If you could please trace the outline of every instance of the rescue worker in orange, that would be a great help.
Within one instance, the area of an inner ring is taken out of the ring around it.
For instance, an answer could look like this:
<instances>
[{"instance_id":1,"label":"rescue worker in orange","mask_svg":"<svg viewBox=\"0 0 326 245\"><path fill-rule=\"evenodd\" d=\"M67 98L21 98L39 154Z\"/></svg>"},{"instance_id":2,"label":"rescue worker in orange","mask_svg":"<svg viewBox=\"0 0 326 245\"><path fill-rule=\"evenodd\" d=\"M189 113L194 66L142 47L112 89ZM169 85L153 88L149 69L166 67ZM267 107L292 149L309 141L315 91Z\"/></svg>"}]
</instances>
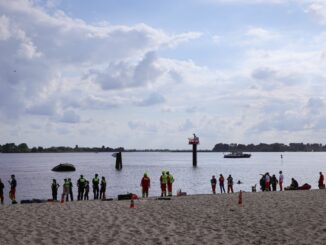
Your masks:
<instances>
[{"instance_id":1,"label":"rescue worker in orange","mask_svg":"<svg viewBox=\"0 0 326 245\"><path fill-rule=\"evenodd\" d=\"M142 188L142 197L144 198L146 197L147 199L148 195L148 194L150 186L150 179L147 175L147 173L144 173L144 175L141 181L140 187L141 186Z\"/></svg>"},{"instance_id":2,"label":"rescue worker in orange","mask_svg":"<svg viewBox=\"0 0 326 245\"><path fill-rule=\"evenodd\" d=\"M166 196L166 191L167 177L164 171L162 171L162 175L160 176L161 192L161 197Z\"/></svg>"},{"instance_id":3,"label":"rescue worker in orange","mask_svg":"<svg viewBox=\"0 0 326 245\"><path fill-rule=\"evenodd\" d=\"M167 182L168 196L172 196L172 183L173 185L174 180L173 176L169 173L169 171L166 172L167 178Z\"/></svg>"}]
</instances>

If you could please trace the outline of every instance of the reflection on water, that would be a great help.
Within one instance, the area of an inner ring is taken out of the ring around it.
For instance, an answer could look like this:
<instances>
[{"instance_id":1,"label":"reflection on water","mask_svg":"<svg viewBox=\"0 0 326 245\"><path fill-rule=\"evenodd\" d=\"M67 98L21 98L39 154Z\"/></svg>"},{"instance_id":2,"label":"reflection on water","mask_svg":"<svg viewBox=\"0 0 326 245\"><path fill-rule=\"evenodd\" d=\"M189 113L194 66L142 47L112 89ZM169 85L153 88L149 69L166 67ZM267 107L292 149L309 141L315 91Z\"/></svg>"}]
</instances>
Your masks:
<instances>
[{"instance_id":1,"label":"reflection on water","mask_svg":"<svg viewBox=\"0 0 326 245\"><path fill-rule=\"evenodd\" d=\"M231 173L235 183L240 179L244 184L234 186L235 191L243 190L250 191L252 185L259 183L260 174L267 172L278 175L279 170L283 170L285 178L285 186L290 184L291 177L295 177L300 185L307 182L316 189L320 171L326 172L326 153L282 153L283 159L280 153L252 153L252 157L248 159L224 159L222 153L198 153L198 168L192 168L192 153L134 153L122 153L123 168L120 172L115 170L115 158L112 157L112 153L40 153L18 154L0 154L0 177L5 185L5 202L8 203L9 179L11 174L15 174L18 182L17 191L17 200L36 198L46 199L51 197L51 182L54 177L61 186L59 192L60 194L64 178L69 177L73 180L75 193L77 192L76 181L81 173L90 181L96 173L107 178L107 195L114 198L119 194L130 192L140 194L140 180L146 170L151 180L150 196L160 195L159 178L162 170L169 170L175 178L174 187L174 193L180 188L190 194L211 193L210 180L212 175L218 176L221 172L225 177ZM76 167L77 172L65 173L52 172L51 169L58 164L64 162L73 163Z\"/></svg>"}]
</instances>

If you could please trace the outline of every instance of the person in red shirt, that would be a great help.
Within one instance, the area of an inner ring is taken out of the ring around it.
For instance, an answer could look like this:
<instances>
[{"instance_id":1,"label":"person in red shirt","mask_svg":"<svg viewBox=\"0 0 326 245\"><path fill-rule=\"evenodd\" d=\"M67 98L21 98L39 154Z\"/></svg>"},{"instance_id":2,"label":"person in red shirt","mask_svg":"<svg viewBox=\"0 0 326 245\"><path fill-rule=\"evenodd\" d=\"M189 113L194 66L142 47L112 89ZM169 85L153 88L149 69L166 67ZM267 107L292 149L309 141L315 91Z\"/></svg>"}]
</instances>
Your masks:
<instances>
[{"instance_id":1,"label":"person in red shirt","mask_svg":"<svg viewBox=\"0 0 326 245\"><path fill-rule=\"evenodd\" d=\"M143 198L148 197L148 194L150 186L150 179L147 175L146 173L145 173L141 181L140 187L141 185L142 189L142 196Z\"/></svg>"},{"instance_id":2,"label":"person in red shirt","mask_svg":"<svg viewBox=\"0 0 326 245\"><path fill-rule=\"evenodd\" d=\"M219 179L219 184L221 193L224 192L225 194L224 181L224 177L221 173Z\"/></svg>"},{"instance_id":3,"label":"person in red shirt","mask_svg":"<svg viewBox=\"0 0 326 245\"><path fill-rule=\"evenodd\" d=\"M318 183L319 190L320 189L324 189L325 188L324 181L324 177L321 171L320 173L320 177Z\"/></svg>"}]
</instances>

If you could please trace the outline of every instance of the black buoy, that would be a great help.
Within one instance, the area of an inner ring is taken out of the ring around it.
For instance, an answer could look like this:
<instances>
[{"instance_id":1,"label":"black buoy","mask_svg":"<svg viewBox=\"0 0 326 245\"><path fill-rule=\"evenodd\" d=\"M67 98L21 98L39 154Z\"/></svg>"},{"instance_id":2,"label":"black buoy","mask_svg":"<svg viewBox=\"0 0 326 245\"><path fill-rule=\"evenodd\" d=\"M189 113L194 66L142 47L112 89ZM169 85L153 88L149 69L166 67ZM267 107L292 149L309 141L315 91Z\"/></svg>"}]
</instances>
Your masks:
<instances>
[{"instance_id":1,"label":"black buoy","mask_svg":"<svg viewBox=\"0 0 326 245\"><path fill-rule=\"evenodd\" d=\"M189 138L189 144L193 145L193 167L197 167L197 146L199 143L199 137L198 137L194 134L193 133L194 137L193 138Z\"/></svg>"},{"instance_id":2,"label":"black buoy","mask_svg":"<svg viewBox=\"0 0 326 245\"><path fill-rule=\"evenodd\" d=\"M123 153L119 152L117 153L116 154L116 164L115 168L118 170L121 170L122 168L122 154Z\"/></svg>"}]
</instances>

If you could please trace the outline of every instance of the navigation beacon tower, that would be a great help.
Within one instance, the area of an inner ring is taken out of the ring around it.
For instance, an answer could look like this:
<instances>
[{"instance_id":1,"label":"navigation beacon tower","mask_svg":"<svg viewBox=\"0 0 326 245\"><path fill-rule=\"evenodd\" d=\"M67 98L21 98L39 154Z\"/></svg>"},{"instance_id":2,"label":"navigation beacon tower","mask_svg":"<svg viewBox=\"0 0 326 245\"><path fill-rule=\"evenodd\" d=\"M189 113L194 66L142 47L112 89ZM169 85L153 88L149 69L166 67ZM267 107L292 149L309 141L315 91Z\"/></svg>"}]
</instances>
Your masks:
<instances>
[{"instance_id":1,"label":"navigation beacon tower","mask_svg":"<svg viewBox=\"0 0 326 245\"><path fill-rule=\"evenodd\" d=\"M195 136L192 138L188 138L190 146L191 145L193 145L193 167L197 167L197 146L199 143L199 137L198 137L194 134L192 135Z\"/></svg>"}]
</instances>

